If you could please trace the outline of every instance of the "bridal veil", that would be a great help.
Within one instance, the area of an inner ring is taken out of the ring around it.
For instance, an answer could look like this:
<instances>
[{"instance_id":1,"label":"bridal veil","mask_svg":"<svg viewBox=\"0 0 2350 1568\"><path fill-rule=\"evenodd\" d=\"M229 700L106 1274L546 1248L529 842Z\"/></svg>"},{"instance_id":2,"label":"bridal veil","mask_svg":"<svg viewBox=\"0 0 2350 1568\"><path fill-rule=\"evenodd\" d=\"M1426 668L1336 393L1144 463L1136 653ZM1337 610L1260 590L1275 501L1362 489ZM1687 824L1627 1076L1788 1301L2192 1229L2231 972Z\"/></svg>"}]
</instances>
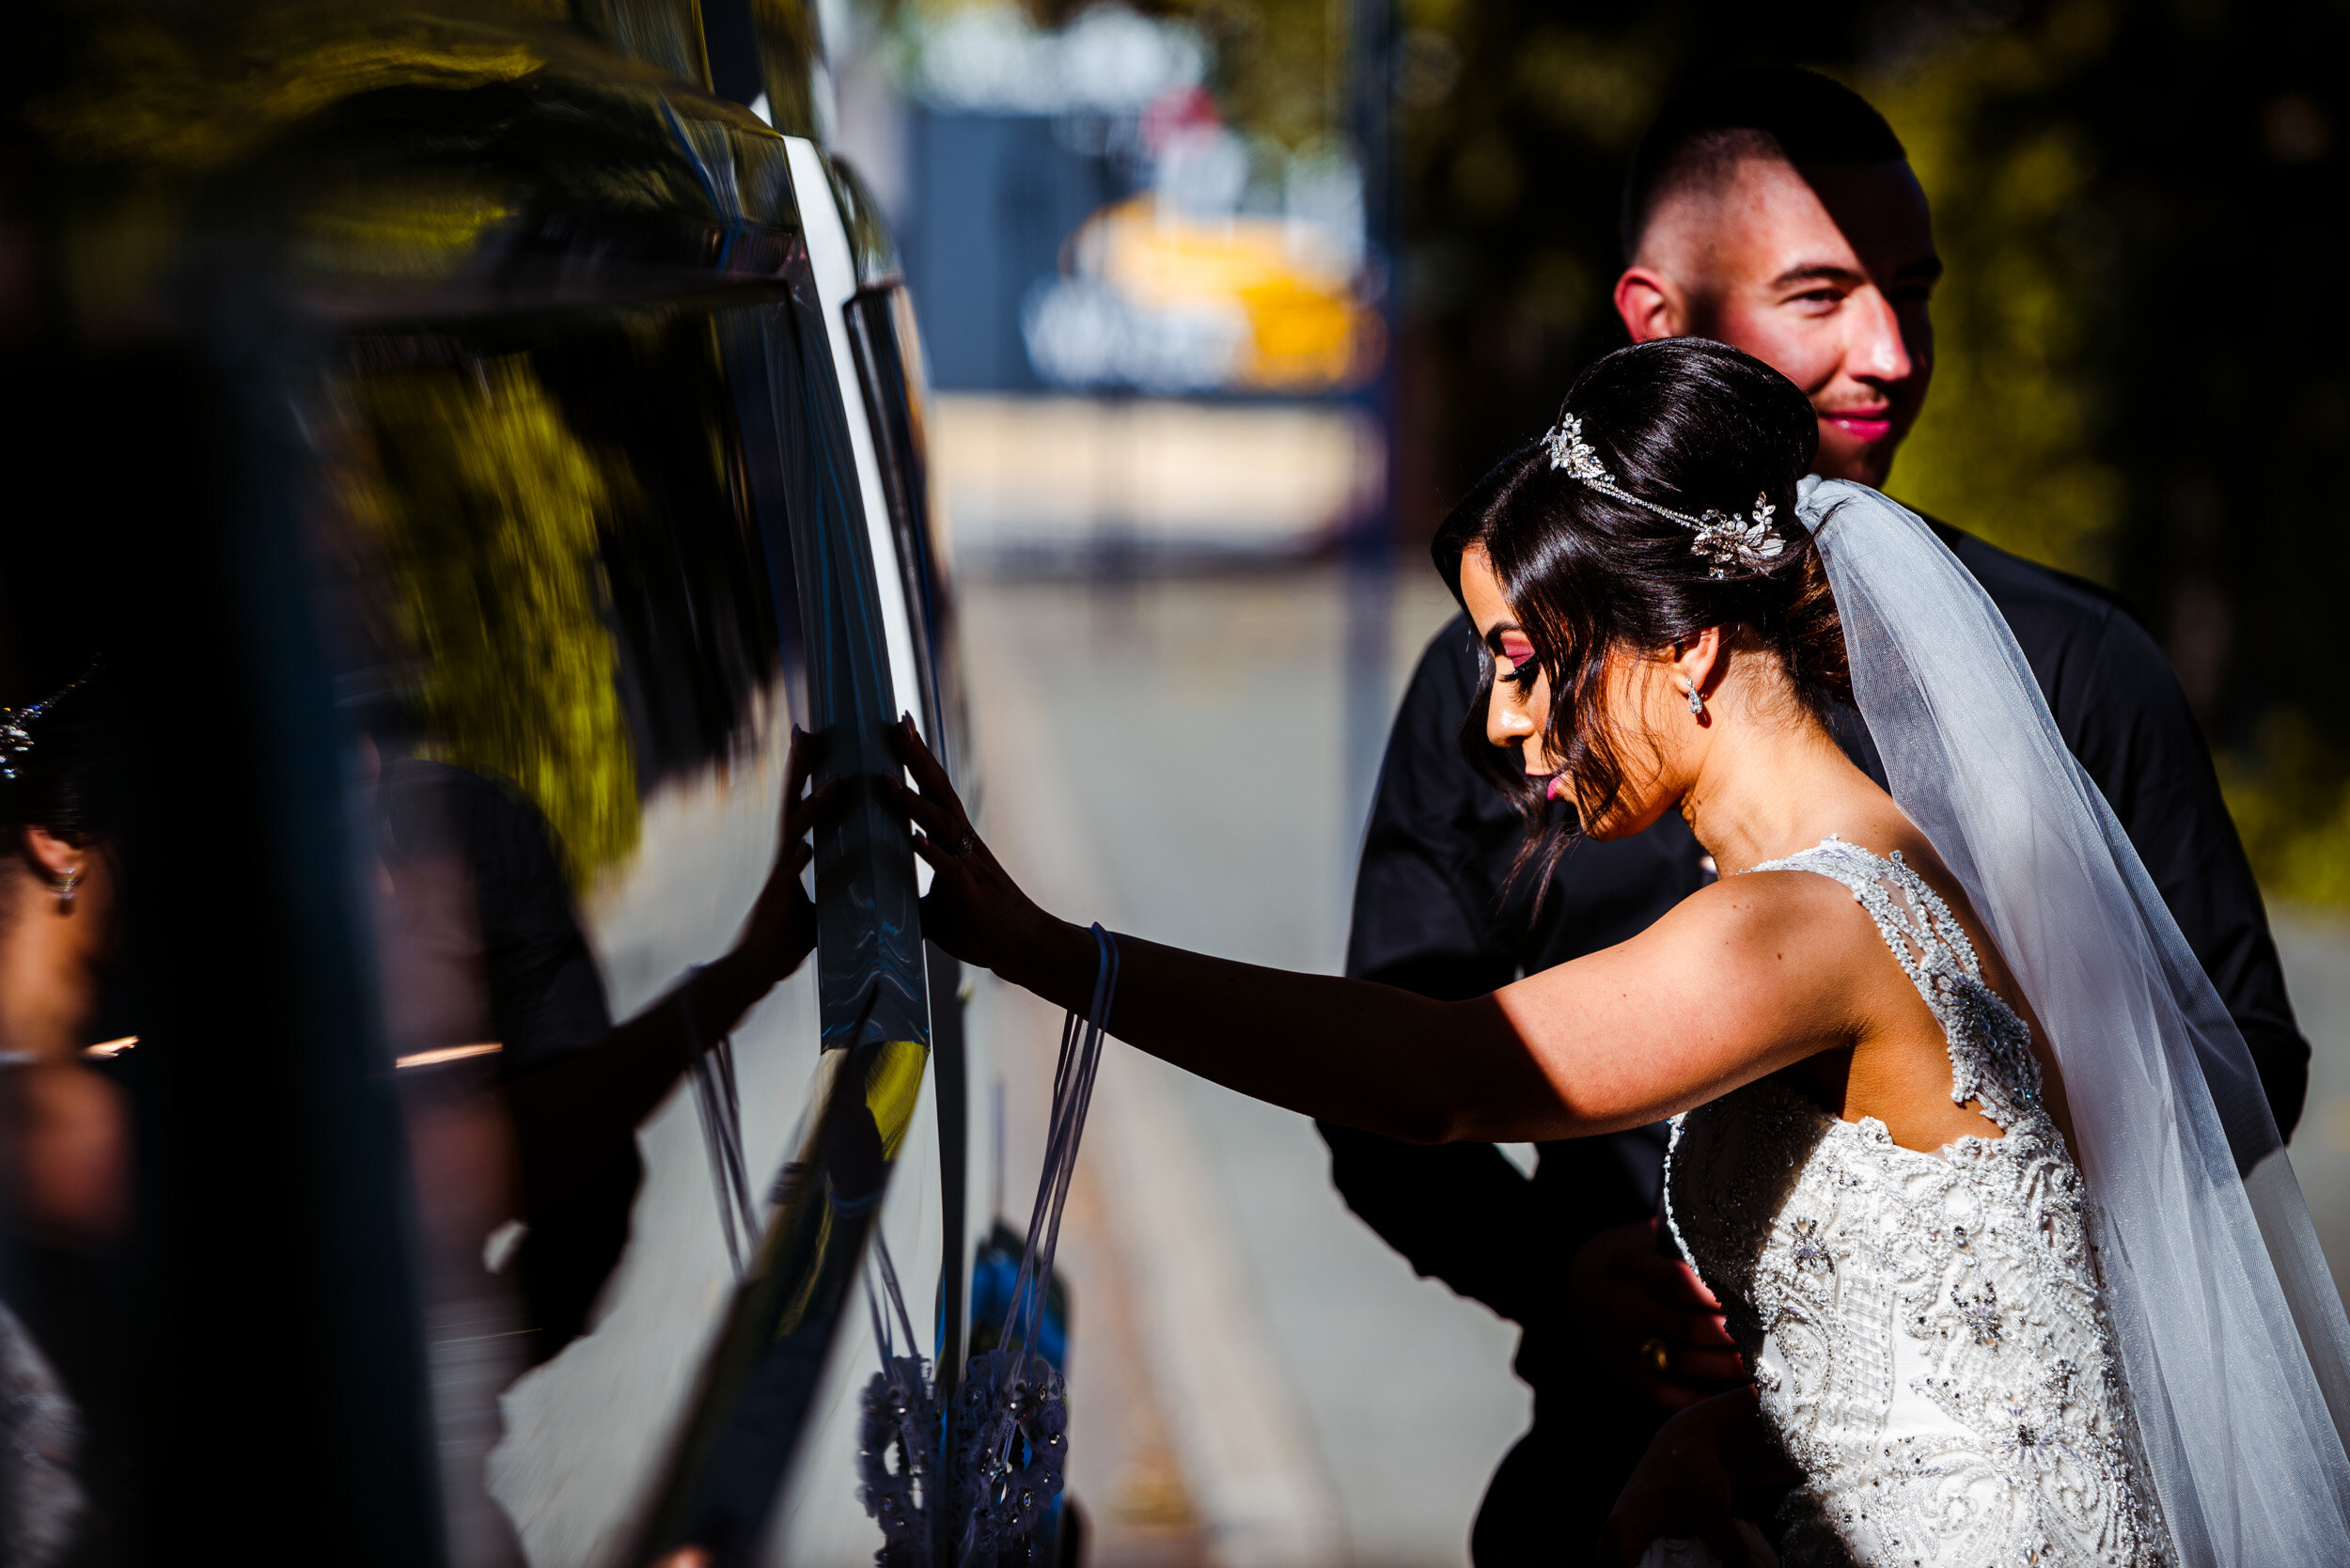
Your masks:
<instances>
[{"instance_id":1,"label":"bridal veil","mask_svg":"<svg viewBox=\"0 0 2350 1568\"><path fill-rule=\"evenodd\" d=\"M1892 795L1955 874L2044 1026L2068 1099L2079 1162L2094 1201L2096 1247L2131 1402L2166 1521L2185 1568L2350 1562L2350 1466L2341 1435L2350 1423L2350 1329L2246 1045L2103 796L2064 745L2013 635L1990 598L1918 517L1869 488L1807 478L1797 510L1820 544L1844 628L1857 703L1884 759Z\"/></svg>"}]
</instances>

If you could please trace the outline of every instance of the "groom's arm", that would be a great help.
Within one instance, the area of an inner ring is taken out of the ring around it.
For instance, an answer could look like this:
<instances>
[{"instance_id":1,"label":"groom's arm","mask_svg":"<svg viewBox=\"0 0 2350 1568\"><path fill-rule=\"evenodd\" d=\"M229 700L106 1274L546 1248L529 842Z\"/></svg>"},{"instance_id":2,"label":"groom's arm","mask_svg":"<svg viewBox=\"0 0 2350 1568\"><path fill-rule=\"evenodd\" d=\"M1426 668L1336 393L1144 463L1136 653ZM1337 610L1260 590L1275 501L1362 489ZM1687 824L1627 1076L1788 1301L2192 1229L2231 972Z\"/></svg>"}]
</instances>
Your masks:
<instances>
[{"instance_id":1,"label":"groom's arm","mask_svg":"<svg viewBox=\"0 0 2350 1568\"><path fill-rule=\"evenodd\" d=\"M1455 737L1476 690L1476 656L1465 621L1456 620L1440 633L1421 659L1396 721L1374 800L1355 889L1346 972L1447 1001L1494 992L1516 978L1516 959L1495 941L1480 879L1480 822L1473 792L1484 789L1459 756ZM1542 1311L1551 1282L1536 1270L1551 1248L1528 1243L1541 1232L1533 1186L1511 1161L1490 1143L1412 1145L1325 1122L1318 1124L1332 1153L1332 1179L1352 1211L1412 1263L1414 1269L1521 1324Z\"/></svg>"}]
</instances>

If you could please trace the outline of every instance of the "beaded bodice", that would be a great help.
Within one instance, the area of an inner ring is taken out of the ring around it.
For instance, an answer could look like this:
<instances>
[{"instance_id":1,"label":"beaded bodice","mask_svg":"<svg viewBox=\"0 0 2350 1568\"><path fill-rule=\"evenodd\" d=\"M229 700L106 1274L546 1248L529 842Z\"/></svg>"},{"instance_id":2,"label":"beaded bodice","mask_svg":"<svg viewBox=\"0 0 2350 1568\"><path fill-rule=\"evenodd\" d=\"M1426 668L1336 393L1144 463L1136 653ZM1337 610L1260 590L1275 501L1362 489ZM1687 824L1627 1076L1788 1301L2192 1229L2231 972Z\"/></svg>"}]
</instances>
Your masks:
<instances>
[{"instance_id":1,"label":"beaded bodice","mask_svg":"<svg viewBox=\"0 0 2350 1568\"><path fill-rule=\"evenodd\" d=\"M1934 1154L1896 1146L1882 1121L1843 1121L1781 1074L1760 1080L1676 1119L1667 1171L1668 1217L1685 1256L1718 1297L1757 1387L1763 1415L1806 1482L1789 1498L1785 1563L1984 1568L2024 1563L2146 1568L2170 1560L2126 1403L2088 1232L2088 1193L2060 1132L2044 1111L2027 1025L1984 981L1972 945L1939 896L1908 866L1833 838L1807 852L1754 869L1811 870L1843 884L1872 917L1948 1036L1954 1103L1975 1102L2005 1136L1962 1137Z\"/></svg>"}]
</instances>

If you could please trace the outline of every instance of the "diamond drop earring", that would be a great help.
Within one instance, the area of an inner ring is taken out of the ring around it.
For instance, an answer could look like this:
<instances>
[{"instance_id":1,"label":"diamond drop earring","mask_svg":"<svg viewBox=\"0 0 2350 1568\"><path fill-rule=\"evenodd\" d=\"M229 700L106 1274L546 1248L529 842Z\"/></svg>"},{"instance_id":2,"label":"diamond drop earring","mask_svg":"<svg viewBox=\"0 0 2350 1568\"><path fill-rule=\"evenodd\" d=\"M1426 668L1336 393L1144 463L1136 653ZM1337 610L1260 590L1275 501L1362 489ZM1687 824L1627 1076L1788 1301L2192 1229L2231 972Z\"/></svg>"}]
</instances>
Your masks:
<instances>
[{"instance_id":1,"label":"diamond drop earring","mask_svg":"<svg viewBox=\"0 0 2350 1568\"><path fill-rule=\"evenodd\" d=\"M82 873L80 868L69 868L57 875L53 886L60 912L70 911L74 904Z\"/></svg>"},{"instance_id":2,"label":"diamond drop earring","mask_svg":"<svg viewBox=\"0 0 2350 1568\"><path fill-rule=\"evenodd\" d=\"M1687 696L1689 710L1693 716L1702 717L1705 712L1704 700L1693 682L1688 681L1684 678L1684 688Z\"/></svg>"}]
</instances>

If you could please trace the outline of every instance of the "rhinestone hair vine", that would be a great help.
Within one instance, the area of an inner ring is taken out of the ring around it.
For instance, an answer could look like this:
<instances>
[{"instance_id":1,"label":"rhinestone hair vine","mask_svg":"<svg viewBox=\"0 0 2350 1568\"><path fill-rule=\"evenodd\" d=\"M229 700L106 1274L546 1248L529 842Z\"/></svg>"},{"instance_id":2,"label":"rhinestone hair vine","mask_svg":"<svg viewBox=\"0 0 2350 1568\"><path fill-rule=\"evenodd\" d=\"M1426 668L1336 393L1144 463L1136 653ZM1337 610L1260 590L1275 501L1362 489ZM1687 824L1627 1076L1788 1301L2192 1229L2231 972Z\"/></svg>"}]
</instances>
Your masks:
<instances>
[{"instance_id":1,"label":"rhinestone hair vine","mask_svg":"<svg viewBox=\"0 0 2350 1568\"><path fill-rule=\"evenodd\" d=\"M1761 494L1750 514L1729 514L1714 510L1696 517L1630 494L1611 478L1592 447L1583 438L1579 417L1569 413L1543 438L1553 470L1564 470L1569 477L1605 494L1687 527L1694 532L1693 549L1709 566L1709 576L1723 579L1733 566L1757 571L1767 571L1782 553L1785 542L1771 525L1776 508Z\"/></svg>"},{"instance_id":2,"label":"rhinestone hair vine","mask_svg":"<svg viewBox=\"0 0 2350 1568\"><path fill-rule=\"evenodd\" d=\"M19 709L0 708L0 779L13 781L18 777L19 768L35 745L36 738L29 728L64 698L86 683L97 670L97 660L70 683L42 700Z\"/></svg>"}]
</instances>

